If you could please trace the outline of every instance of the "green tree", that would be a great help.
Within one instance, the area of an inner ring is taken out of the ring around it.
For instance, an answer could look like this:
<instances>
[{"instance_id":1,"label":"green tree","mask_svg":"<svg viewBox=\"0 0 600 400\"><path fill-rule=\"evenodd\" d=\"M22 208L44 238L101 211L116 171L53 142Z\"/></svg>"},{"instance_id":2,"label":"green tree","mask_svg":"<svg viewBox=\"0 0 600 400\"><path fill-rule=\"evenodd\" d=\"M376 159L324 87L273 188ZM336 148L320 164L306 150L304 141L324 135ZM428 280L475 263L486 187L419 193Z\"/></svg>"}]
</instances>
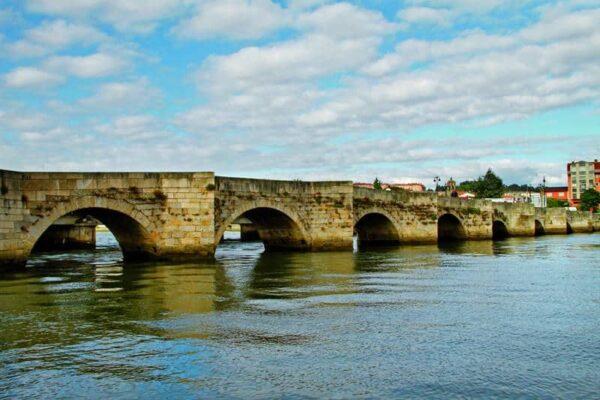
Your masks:
<instances>
[{"instance_id":1,"label":"green tree","mask_svg":"<svg viewBox=\"0 0 600 400\"><path fill-rule=\"evenodd\" d=\"M524 191L522 192L531 191L535 191L536 189L534 186L526 184L518 185L520 184L511 184L506 186L505 185L505 190L508 191Z\"/></svg>"},{"instance_id":2,"label":"green tree","mask_svg":"<svg viewBox=\"0 0 600 400\"><path fill-rule=\"evenodd\" d=\"M468 180L460 183L457 187L458 190L460 190L468 192L475 192L477 181L473 180Z\"/></svg>"},{"instance_id":3,"label":"green tree","mask_svg":"<svg viewBox=\"0 0 600 400\"><path fill-rule=\"evenodd\" d=\"M568 207L568 201L555 199L553 198L547 198L547 207L549 208L553 208Z\"/></svg>"},{"instance_id":4,"label":"green tree","mask_svg":"<svg viewBox=\"0 0 600 400\"><path fill-rule=\"evenodd\" d=\"M475 185L475 190L477 198L498 198L503 196L504 192L504 186L502 180L489 168L486 173L483 177L479 177Z\"/></svg>"},{"instance_id":5,"label":"green tree","mask_svg":"<svg viewBox=\"0 0 600 400\"><path fill-rule=\"evenodd\" d=\"M600 193L594 189L588 189L582 193L580 198L581 202L581 210L585 210L596 209L600 203Z\"/></svg>"},{"instance_id":6,"label":"green tree","mask_svg":"<svg viewBox=\"0 0 600 400\"><path fill-rule=\"evenodd\" d=\"M377 190L381 190L383 189L382 186L381 181L376 177L373 183L373 188Z\"/></svg>"}]
</instances>

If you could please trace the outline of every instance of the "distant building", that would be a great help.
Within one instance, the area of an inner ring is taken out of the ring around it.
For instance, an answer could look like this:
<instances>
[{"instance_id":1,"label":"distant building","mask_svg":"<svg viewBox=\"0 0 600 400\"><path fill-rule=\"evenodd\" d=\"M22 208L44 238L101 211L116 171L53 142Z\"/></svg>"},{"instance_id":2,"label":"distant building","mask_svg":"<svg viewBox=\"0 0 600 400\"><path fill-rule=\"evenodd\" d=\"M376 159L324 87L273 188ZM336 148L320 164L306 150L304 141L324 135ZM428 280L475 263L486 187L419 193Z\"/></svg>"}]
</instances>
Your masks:
<instances>
[{"instance_id":1,"label":"distant building","mask_svg":"<svg viewBox=\"0 0 600 400\"><path fill-rule=\"evenodd\" d=\"M568 164L567 163L568 199L571 206L577 206L580 202L581 194L588 189L593 188L600 192L600 163L597 159L591 162L585 161L574 161Z\"/></svg>"},{"instance_id":2,"label":"distant building","mask_svg":"<svg viewBox=\"0 0 600 400\"><path fill-rule=\"evenodd\" d=\"M531 202L531 192L525 191L508 191L503 194L503 198L504 200L505 198L506 202L516 203L527 203Z\"/></svg>"},{"instance_id":3,"label":"distant building","mask_svg":"<svg viewBox=\"0 0 600 400\"><path fill-rule=\"evenodd\" d=\"M567 187L547 187L544 191L547 198L552 198L558 200L566 201L568 200L568 196L569 188Z\"/></svg>"},{"instance_id":4,"label":"distant building","mask_svg":"<svg viewBox=\"0 0 600 400\"><path fill-rule=\"evenodd\" d=\"M397 189L401 189L413 192L424 192L426 189L425 185L421 183L415 183L401 183L391 184L388 186L392 189L396 188Z\"/></svg>"},{"instance_id":5,"label":"distant building","mask_svg":"<svg viewBox=\"0 0 600 400\"><path fill-rule=\"evenodd\" d=\"M543 200L541 193L533 192L530 196L531 203L536 207L546 207L546 203L544 198Z\"/></svg>"},{"instance_id":6,"label":"distant building","mask_svg":"<svg viewBox=\"0 0 600 400\"><path fill-rule=\"evenodd\" d=\"M391 184L387 183L382 183L381 185L383 190L387 190L390 191L396 189L400 189L409 191L414 192L423 192L426 190L425 186L421 183L395 183ZM373 183L354 183L354 187L361 187L373 189Z\"/></svg>"}]
</instances>

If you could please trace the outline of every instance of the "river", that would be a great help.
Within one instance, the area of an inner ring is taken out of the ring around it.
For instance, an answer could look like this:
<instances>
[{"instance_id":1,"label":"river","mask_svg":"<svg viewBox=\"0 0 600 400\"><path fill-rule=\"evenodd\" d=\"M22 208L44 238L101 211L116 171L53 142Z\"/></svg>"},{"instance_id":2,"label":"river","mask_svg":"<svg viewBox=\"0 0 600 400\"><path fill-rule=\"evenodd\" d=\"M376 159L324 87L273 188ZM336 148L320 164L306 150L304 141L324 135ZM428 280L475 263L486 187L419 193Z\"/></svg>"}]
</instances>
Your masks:
<instances>
[{"instance_id":1,"label":"river","mask_svg":"<svg viewBox=\"0 0 600 400\"><path fill-rule=\"evenodd\" d=\"M598 398L600 391L600 234L574 235L459 243L445 246L425 245L351 252L264 254L260 243L223 242L213 262L180 265L162 264L122 265L120 250L110 234L98 233L98 250L33 255L26 271L2 276L0 283L0 398L9 398L261 398L305 399L310 398Z\"/></svg>"}]
</instances>

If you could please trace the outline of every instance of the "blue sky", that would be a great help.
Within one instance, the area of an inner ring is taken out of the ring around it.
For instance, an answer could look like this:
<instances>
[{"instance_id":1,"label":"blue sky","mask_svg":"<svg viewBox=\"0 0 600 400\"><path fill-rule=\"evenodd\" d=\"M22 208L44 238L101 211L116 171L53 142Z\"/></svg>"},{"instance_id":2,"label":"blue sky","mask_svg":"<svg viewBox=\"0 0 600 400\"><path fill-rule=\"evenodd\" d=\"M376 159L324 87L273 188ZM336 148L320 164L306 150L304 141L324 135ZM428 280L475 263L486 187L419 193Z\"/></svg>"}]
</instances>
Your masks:
<instances>
[{"instance_id":1,"label":"blue sky","mask_svg":"<svg viewBox=\"0 0 600 400\"><path fill-rule=\"evenodd\" d=\"M344 2L317 0L12 0L0 2L0 168L19 170L86 170L214 171L222 175L275 178L374 180L375 175L386 181L420 181L431 187L434 175L461 180L476 177L491 167L507 182L538 184L545 175L550 184L564 184L567 161L600 158L600 0L548 1L411 0L407 1L364 0Z\"/></svg>"}]
</instances>

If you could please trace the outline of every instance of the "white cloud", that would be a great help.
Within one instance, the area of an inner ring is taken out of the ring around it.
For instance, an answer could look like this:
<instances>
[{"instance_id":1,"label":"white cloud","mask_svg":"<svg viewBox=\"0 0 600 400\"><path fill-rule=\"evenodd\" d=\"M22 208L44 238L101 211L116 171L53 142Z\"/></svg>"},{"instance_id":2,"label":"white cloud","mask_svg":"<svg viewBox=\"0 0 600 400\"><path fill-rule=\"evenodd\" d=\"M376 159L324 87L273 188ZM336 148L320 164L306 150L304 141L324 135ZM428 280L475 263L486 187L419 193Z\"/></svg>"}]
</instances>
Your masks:
<instances>
[{"instance_id":1,"label":"white cloud","mask_svg":"<svg viewBox=\"0 0 600 400\"><path fill-rule=\"evenodd\" d=\"M335 0L288 0L288 8L294 10L301 10L312 9L332 2Z\"/></svg>"},{"instance_id":2,"label":"white cloud","mask_svg":"<svg viewBox=\"0 0 600 400\"><path fill-rule=\"evenodd\" d=\"M11 131L15 130L19 131L38 130L48 126L49 120L48 116L44 113L33 113L23 109L14 109L10 110L0 111L0 125L4 130Z\"/></svg>"},{"instance_id":3,"label":"white cloud","mask_svg":"<svg viewBox=\"0 0 600 400\"><path fill-rule=\"evenodd\" d=\"M301 14L298 18L297 25L299 28L308 30L331 38L342 39L354 38L377 37L392 33L398 28L392 23L388 22L380 12L363 9L347 3L338 3L321 7L310 13Z\"/></svg>"},{"instance_id":4,"label":"white cloud","mask_svg":"<svg viewBox=\"0 0 600 400\"><path fill-rule=\"evenodd\" d=\"M4 75L4 81L6 86L13 88L43 88L53 86L61 83L65 80L62 76L33 67L19 67Z\"/></svg>"},{"instance_id":5,"label":"white cloud","mask_svg":"<svg viewBox=\"0 0 600 400\"><path fill-rule=\"evenodd\" d=\"M245 48L231 55L209 58L199 73L200 87L211 95L211 101L179 116L179 124L191 132L243 132L254 140L270 143L319 143L326 139L349 133L359 134L374 131L406 132L424 125L442 123L466 123L483 125L524 118L549 109L593 101L600 97L600 26L588 29L587 35L575 39L541 43L524 41L526 30L505 35L490 35L477 30L448 41L407 40L398 44L395 52L376 60L374 51L381 38L366 29L362 38L346 38L334 27L328 27L327 34L313 32L297 39L269 46ZM355 74L340 81L337 87L320 90L315 81L343 71L352 71L363 70L365 75ZM554 25L558 31L571 20L567 17ZM413 64L427 62L426 67L412 69Z\"/></svg>"},{"instance_id":6,"label":"white cloud","mask_svg":"<svg viewBox=\"0 0 600 400\"><path fill-rule=\"evenodd\" d=\"M194 16L181 22L174 30L179 36L192 39L224 38L237 39L256 39L283 27L290 23L290 16L283 8L269 0L210 0L208 1L200 2Z\"/></svg>"},{"instance_id":7,"label":"white cloud","mask_svg":"<svg viewBox=\"0 0 600 400\"><path fill-rule=\"evenodd\" d=\"M572 39L589 35L590 32L598 31L598 26L600 23L600 9L593 9L591 10L585 10L564 14L559 14L549 13L538 23L531 27L524 29L521 33L521 37L526 40L542 42L552 40L557 40Z\"/></svg>"},{"instance_id":8,"label":"white cloud","mask_svg":"<svg viewBox=\"0 0 600 400\"><path fill-rule=\"evenodd\" d=\"M122 71L129 66L129 61L121 57L117 54L112 54L100 52L85 56L58 56L52 57L45 61L44 66L46 69L82 78L95 78L113 75Z\"/></svg>"},{"instance_id":9,"label":"white cloud","mask_svg":"<svg viewBox=\"0 0 600 400\"><path fill-rule=\"evenodd\" d=\"M513 5L514 1L496 0L418 0L412 0L409 2L415 5L437 8L455 9L463 12L467 12L477 14L487 13L499 7Z\"/></svg>"},{"instance_id":10,"label":"white cloud","mask_svg":"<svg viewBox=\"0 0 600 400\"><path fill-rule=\"evenodd\" d=\"M230 55L209 57L198 72L199 87L213 95L219 96L263 86L297 84L332 74L357 69L375 58L383 36L396 28L379 13L364 10L347 4L337 4L320 8L297 18L297 25L308 32L298 38L261 47L246 47Z\"/></svg>"},{"instance_id":11,"label":"white cloud","mask_svg":"<svg viewBox=\"0 0 600 400\"><path fill-rule=\"evenodd\" d=\"M447 60L457 57L463 57L481 55L499 50L513 48L519 44L517 37L492 35L477 31L473 31L466 34L447 41L430 41L410 39L399 43L396 47L394 52L385 55L373 63L365 67L362 72L374 77L382 76L398 70L407 68L416 63L442 59Z\"/></svg>"},{"instance_id":12,"label":"white cloud","mask_svg":"<svg viewBox=\"0 0 600 400\"><path fill-rule=\"evenodd\" d=\"M161 20L171 18L185 11L192 2L191 0L155 0L143 2L135 0L27 0L27 6L30 11L53 15L86 18L92 18L114 25L118 30L139 33L147 33L153 30Z\"/></svg>"},{"instance_id":13,"label":"white cloud","mask_svg":"<svg viewBox=\"0 0 600 400\"><path fill-rule=\"evenodd\" d=\"M398 18L411 24L435 24L448 27L456 15L455 13L447 9L441 9L426 7L410 7L400 10L398 13Z\"/></svg>"},{"instance_id":14,"label":"white cloud","mask_svg":"<svg viewBox=\"0 0 600 400\"><path fill-rule=\"evenodd\" d=\"M7 49L10 54L17 57L35 57L49 54L55 51L67 48L74 45L81 46L102 42L106 37L103 33L92 27L87 25L67 22L63 20L56 20L54 21L47 21L36 27L25 31L24 38L20 40L7 45Z\"/></svg>"},{"instance_id":15,"label":"white cloud","mask_svg":"<svg viewBox=\"0 0 600 400\"><path fill-rule=\"evenodd\" d=\"M100 85L91 96L78 100L77 109L92 110L96 111L100 109L104 111L111 110L119 111L145 108L158 102L161 96L160 91L152 86L146 77L135 80L129 81L111 82Z\"/></svg>"},{"instance_id":16,"label":"white cloud","mask_svg":"<svg viewBox=\"0 0 600 400\"><path fill-rule=\"evenodd\" d=\"M341 40L335 40L323 35L311 35L299 39L266 47L250 47L228 56L210 57L198 73L201 87L211 89L213 93L224 92L233 92L256 86L280 83L304 81L340 71L349 70L359 67L375 57L378 40L373 38L368 38Z\"/></svg>"},{"instance_id":17,"label":"white cloud","mask_svg":"<svg viewBox=\"0 0 600 400\"><path fill-rule=\"evenodd\" d=\"M564 172L564 162L540 163L545 154L564 154L564 159L594 157L600 149L593 130L588 134L577 126L578 136L553 137L538 130L540 136L528 137L535 126L525 120L546 110L584 104L594 109L600 97L600 28L594 23L598 9L578 11L571 6L539 8L540 21L518 31L502 30L486 31L489 22L517 2L407 1L397 23L389 22L381 13L353 5L310 0L276 3L245 1L246 7L268 6L263 13L240 15L239 10L226 10L230 0L218 4L212 0L204 0L197 14L187 1L160 1L148 6L171 4L165 16L144 11L136 0L141 16L124 13L134 1L82 0L77 2L32 0L28 4L44 4L49 14L69 16L63 27L110 23L122 30L146 31L188 7L189 34L196 28L195 38L266 38L264 44L239 48L239 43L224 46L196 66L171 61L197 44L176 44L165 54L160 47L150 50L165 56L164 62L148 63L143 68L171 92L164 95L146 79L134 76L134 62L143 59L134 44L119 48L113 40L86 42L99 48L47 59L32 67L16 67L2 78L6 87L41 87L61 83L69 77L98 78L127 72L126 77L86 82L82 89L91 91L89 97L69 101L56 95L38 112L25 106L10 108L19 98L10 90L0 91L0 142L3 166L12 168L89 169L178 169L215 170L220 173L282 178L372 180L376 175L389 180L405 177L430 183L431 176L440 174L466 180L481 174L491 165L506 181L528 182L539 179L541 170L558 182ZM396 33L400 22L443 24L448 19L481 28L462 32L443 40L411 40L411 31L401 32L402 41L389 51L394 36L380 48L386 35ZM192 70L201 91L198 97L179 87L185 69ZM413 128L433 124L440 137L414 140ZM79 47L79 39L47 39L47 49ZM486 126L519 119L504 134L492 133ZM283 26L294 31L289 37L266 36ZM22 39L37 44L46 39L24 34ZM78 154L80 160L72 161L65 149ZM529 23L514 13L508 17ZM88 36L77 30L80 40ZM180 113L171 120L168 113ZM490 134L490 140L477 139Z\"/></svg>"},{"instance_id":18,"label":"white cloud","mask_svg":"<svg viewBox=\"0 0 600 400\"><path fill-rule=\"evenodd\" d=\"M117 139L129 141L136 141L170 137L171 135L159 119L151 115L129 115L117 118L109 124L104 124L97 127L97 131L102 134Z\"/></svg>"}]
</instances>

